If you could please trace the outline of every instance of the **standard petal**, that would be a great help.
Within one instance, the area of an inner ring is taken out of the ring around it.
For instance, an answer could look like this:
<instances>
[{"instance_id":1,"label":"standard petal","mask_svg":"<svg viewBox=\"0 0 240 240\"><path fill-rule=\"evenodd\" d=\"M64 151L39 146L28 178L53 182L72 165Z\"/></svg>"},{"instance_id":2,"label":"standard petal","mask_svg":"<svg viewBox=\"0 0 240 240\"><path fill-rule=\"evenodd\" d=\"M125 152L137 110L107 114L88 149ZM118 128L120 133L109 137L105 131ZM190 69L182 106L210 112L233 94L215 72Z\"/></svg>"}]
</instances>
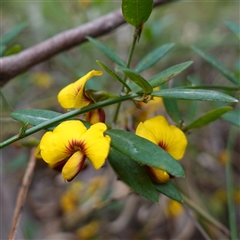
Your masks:
<instances>
[{"instance_id":1,"label":"standard petal","mask_svg":"<svg viewBox=\"0 0 240 240\"><path fill-rule=\"evenodd\" d=\"M104 136L104 132L105 132L107 128L105 124L103 123L96 123L89 128L86 133L81 136L81 140L83 144L83 148L82 149L84 153L87 157L92 163L95 169L99 169L104 163L108 155L110 147L110 143L111 139L108 135Z\"/></svg>"},{"instance_id":2,"label":"standard petal","mask_svg":"<svg viewBox=\"0 0 240 240\"><path fill-rule=\"evenodd\" d=\"M81 151L77 151L70 157L64 166L62 170L62 176L65 180L70 181L80 172L84 165L85 160L85 156Z\"/></svg>"},{"instance_id":3,"label":"standard petal","mask_svg":"<svg viewBox=\"0 0 240 240\"><path fill-rule=\"evenodd\" d=\"M142 123L140 123L136 130L136 134L149 140L156 144L168 152L171 156L177 160L181 158L184 154L187 144L187 140L185 134L178 128L174 126L170 126L164 116L156 116Z\"/></svg>"},{"instance_id":4,"label":"standard petal","mask_svg":"<svg viewBox=\"0 0 240 240\"><path fill-rule=\"evenodd\" d=\"M75 82L71 84L70 84L61 90L58 95L58 100L61 106L68 109L71 108L81 108L88 105L92 100L87 97L84 92L84 88L86 83L90 78L94 76L98 76L102 75L102 71L98 71L92 70L84 76Z\"/></svg>"},{"instance_id":5,"label":"standard petal","mask_svg":"<svg viewBox=\"0 0 240 240\"><path fill-rule=\"evenodd\" d=\"M148 170L153 179L158 183L163 183L167 182L170 178L169 174L165 171L154 167L147 167Z\"/></svg>"},{"instance_id":6,"label":"standard petal","mask_svg":"<svg viewBox=\"0 0 240 240\"><path fill-rule=\"evenodd\" d=\"M62 123L57 126L53 131L54 132L49 132L45 133L41 140L40 145L41 155L45 162L47 162L52 167L54 167L59 162L70 156L71 154L81 148L81 138L80 140L81 135L85 133L87 130L83 123L77 120L70 120Z\"/></svg>"},{"instance_id":7,"label":"standard petal","mask_svg":"<svg viewBox=\"0 0 240 240\"><path fill-rule=\"evenodd\" d=\"M168 148L167 151L171 156L177 160L181 159L183 156L185 152L187 145L187 139L184 133L178 128L174 126L170 126L172 133L173 137L174 136L168 144Z\"/></svg>"}]
</instances>

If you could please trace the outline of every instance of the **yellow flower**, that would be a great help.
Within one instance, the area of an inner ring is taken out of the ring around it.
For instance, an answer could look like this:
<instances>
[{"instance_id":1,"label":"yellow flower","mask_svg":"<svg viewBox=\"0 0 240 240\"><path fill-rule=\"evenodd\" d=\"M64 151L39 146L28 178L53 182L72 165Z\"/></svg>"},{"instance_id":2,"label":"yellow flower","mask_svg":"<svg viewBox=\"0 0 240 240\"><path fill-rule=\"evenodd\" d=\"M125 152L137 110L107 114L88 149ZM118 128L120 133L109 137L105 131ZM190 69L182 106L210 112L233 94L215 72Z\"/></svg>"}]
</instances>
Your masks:
<instances>
[{"instance_id":1,"label":"yellow flower","mask_svg":"<svg viewBox=\"0 0 240 240\"><path fill-rule=\"evenodd\" d=\"M99 169L104 163L108 155L110 146L110 142L111 140L109 136L104 136L104 132L105 132L107 128L105 124L101 123L97 123L93 125L87 130L83 123L77 120L70 120L62 123L57 126L54 130L49 132L45 133L41 140L40 145L40 152L43 159L46 162L53 168L62 171L62 176L65 180L70 181L80 172L84 164L86 157L90 160L93 165L95 169Z\"/></svg>"},{"instance_id":2,"label":"yellow flower","mask_svg":"<svg viewBox=\"0 0 240 240\"><path fill-rule=\"evenodd\" d=\"M180 129L173 125L169 125L165 117L161 116L156 116L152 118L140 123L136 130L136 135L140 136L152 142L160 147L169 153L174 159L178 160L182 158L184 154L187 144L187 140L185 135ZM152 176L156 182L160 183L164 183L168 181L170 177L167 172L157 168L153 167L147 166L147 168Z\"/></svg>"},{"instance_id":3,"label":"yellow flower","mask_svg":"<svg viewBox=\"0 0 240 240\"><path fill-rule=\"evenodd\" d=\"M91 77L96 76L100 76L102 75L102 71L98 71L92 70L84 76L75 82L71 84L70 84L61 90L58 95L58 100L60 104L62 107L67 109L74 108L80 108L84 107L88 105L92 102L92 99L88 98L85 93L85 85L86 83Z\"/></svg>"},{"instance_id":4,"label":"yellow flower","mask_svg":"<svg viewBox=\"0 0 240 240\"><path fill-rule=\"evenodd\" d=\"M98 108L100 109L96 109L86 113L86 121L92 123L90 124L94 124L98 122L102 122L105 123L105 113L103 109L104 108Z\"/></svg>"}]
</instances>

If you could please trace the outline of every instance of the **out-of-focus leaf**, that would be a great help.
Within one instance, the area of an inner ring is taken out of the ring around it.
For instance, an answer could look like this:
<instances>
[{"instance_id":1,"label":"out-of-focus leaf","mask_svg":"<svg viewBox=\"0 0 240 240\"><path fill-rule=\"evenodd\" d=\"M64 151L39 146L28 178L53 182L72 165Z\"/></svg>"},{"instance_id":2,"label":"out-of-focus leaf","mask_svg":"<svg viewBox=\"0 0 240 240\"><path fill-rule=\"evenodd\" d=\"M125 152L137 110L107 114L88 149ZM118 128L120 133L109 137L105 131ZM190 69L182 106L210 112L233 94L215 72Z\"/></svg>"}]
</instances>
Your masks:
<instances>
[{"instance_id":1,"label":"out-of-focus leaf","mask_svg":"<svg viewBox=\"0 0 240 240\"><path fill-rule=\"evenodd\" d=\"M117 67L116 69L123 72L135 83L143 89L144 93L149 94L153 91L153 90L152 86L148 83L149 82L137 73L132 70L131 70L127 68L121 67Z\"/></svg>"},{"instance_id":2,"label":"out-of-focus leaf","mask_svg":"<svg viewBox=\"0 0 240 240\"><path fill-rule=\"evenodd\" d=\"M141 60L137 65L134 71L139 73L152 66L160 59L169 51L171 50L174 45L173 43L169 43L162 46L161 46L149 53L144 57Z\"/></svg>"},{"instance_id":3,"label":"out-of-focus leaf","mask_svg":"<svg viewBox=\"0 0 240 240\"><path fill-rule=\"evenodd\" d=\"M63 114L53 111L49 110L35 109L24 109L22 110L17 110L11 113L10 115L12 118L21 122L31 124L29 125L35 126L59 116ZM51 130L53 129L51 128L59 124L62 121L55 123L52 127L49 127L46 129ZM89 123L82 121L86 127L89 127Z\"/></svg>"},{"instance_id":4,"label":"out-of-focus leaf","mask_svg":"<svg viewBox=\"0 0 240 240\"><path fill-rule=\"evenodd\" d=\"M25 23L21 23L19 24L13 28L8 32L2 36L1 40L1 44L4 44L2 45L6 44L13 39L24 30L27 26L27 24Z\"/></svg>"},{"instance_id":5,"label":"out-of-focus leaf","mask_svg":"<svg viewBox=\"0 0 240 240\"><path fill-rule=\"evenodd\" d=\"M229 20L225 21L224 20L224 24L236 35L239 40L240 40L240 25L235 23L231 21L227 21Z\"/></svg>"},{"instance_id":6,"label":"out-of-focus leaf","mask_svg":"<svg viewBox=\"0 0 240 240\"><path fill-rule=\"evenodd\" d=\"M240 80L232 74L232 72L224 65L220 62L214 57L208 53L195 46L192 46L192 49L198 54L206 61L210 64L216 69L224 76L233 83L239 85L240 85Z\"/></svg>"},{"instance_id":7,"label":"out-of-focus leaf","mask_svg":"<svg viewBox=\"0 0 240 240\"><path fill-rule=\"evenodd\" d=\"M8 56L19 53L22 49L22 47L18 44L16 44L11 47L12 48L7 49L7 50L4 54L4 56Z\"/></svg>"},{"instance_id":8,"label":"out-of-focus leaf","mask_svg":"<svg viewBox=\"0 0 240 240\"><path fill-rule=\"evenodd\" d=\"M171 99L163 98L163 100L164 106L168 114L175 123L179 124L182 120L182 119L177 103L175 99ZM161 87L162 89L166 89L167 87L164 83Z\"/></svg>"},{"instance_id":9,"label":"out-of-focus leaf","mask_svg":"<svg viewBox=\"0 0 240 240\"><path fill-rule=\"evenodd\" d=\"M155 184L155 189L168 197L182 203L183 201L182 197L180 193L177 189L173 184L172 181L169 181L163 184Z\"/></svg>"},{"instance_id":10,"label":"out-of-focus leaf","mask_svg":"<svg viewBox=\"0 0 240 240\"><path fill-rule=\"evenodd\" d=\"M126 21L127 22L135 27L139 27L146 22L150 15L152 11L153 5L153 0L136 0L132 1L127 0L123 0L122 3L122 10L124 18Z\"/></svg>"},{"instance_id":11,"label":"out-of-focus leaf","mask_svg":"<svg viewBox=\"0 0 240 240\"><path fill-rule=\"evenodd\" d=\"M234 110L230 111L221 116L221 118L230 123L240 128L240 111L238 110Z\"/></svg>"},{"instance_id":12,"label":"out-of-focus leaf","mask_svg":"<svg viewBox=\"0 0 240 240\"><path fill-rule=\"evenodd\" d=\"M96 62L110 75L115 79L117 80L129 90L127 91L131 91L131 89L126 83L123 79L122 79L114 72L104 64L101 62L97 60Z\"/></svg>"},{"instance_id":13,"label":"out-of-focus leaf","mask_svg":"<svg viewBox=\"0 0 240 240\"><path fill-rule=\"evenodd\" d=\"M4 45L0 44L0 56L2 56L7 47Z\"/></svg>"},{"instance_id":14,"label":"out-of-focus leaf","mask_svg":"<svg viewBox=\"0 0 240 240\"><path fill-rule=\"evenodd\" d=\"M107 130L107 134L111 137L111 146L135 161L142 164L156 167L164 170L173 176L184 177L185 173L180 163L173 158L165 151L161 148L153 143L147 140L132 133L123 130L115 129Z\"/></svg>"},{"instance_id":15,"label":"out-of-focus leaf","mask_svg":"<svg viewBox=\"0 0 240 240\"><path fill-rule=\"evenodd\" d=\"M158 196L157 192L148 175L147 174L145 169L136 162L117 150L111 147L110 152L108 158L109 162L119 178L129 186L132 190L150 200L154 202L158 202Z\"/></svg>"},{"instance_id":16,"label":"out-of-focus leaf","mask_svg":"<svg viewBox=\"0 0 240 240\"><path fill-rule=\"evenodd\" d=\"M228 111L229 111L233 108L229 106L224 106L226 107L221 107L208 112L209 113L207 113L194 121L185 127L184 128L183 130L186 131L192 129L199 128L211 122L217 120L215 119L221 118L219 117Z\"/></svg>"},{"instance_id":17,"label":"out-of-focus leaf","mask_svg":"<svg viewBox=\"0 0 240 240\"><path fill-rule=\"evenodd\" d=\"M172 79L183 71L190 66L193 62L192 61L189 61L179 64L173 66L168 68L160 73L156 75L149 79L149 82L153 88L163 84L167 82Z\"/></svg>"},{"instance_id":18,"label":"out-of-focus leaf","mask_svg":"<svg viewBox=\"0 0 240 240\"><path fill-rule=\"evenodd\" d=\"M213 101L232 102L238 102L238 100L226 94L210 90L190 89L185 89L175 88L171 88L173 89L168 89L156 91L152 92L151 96L157 96L165 98L177 99L182 100L190 100L209 101Z\"/></svg>"},{"instance_id":19,"label":"out-of-focus leaf","mask_svg":"<svg viewBox=\"0 0 240 240\"><path fill-rule=\"evenodd\" d=\"M120 66L121 66L125 67L126 65L126 64L115 52L108 48L108 47L97 40L88 36L89 37L85 37L99 49L110 59L114 62L118 64Z\"/></svg>"}]
</instances>

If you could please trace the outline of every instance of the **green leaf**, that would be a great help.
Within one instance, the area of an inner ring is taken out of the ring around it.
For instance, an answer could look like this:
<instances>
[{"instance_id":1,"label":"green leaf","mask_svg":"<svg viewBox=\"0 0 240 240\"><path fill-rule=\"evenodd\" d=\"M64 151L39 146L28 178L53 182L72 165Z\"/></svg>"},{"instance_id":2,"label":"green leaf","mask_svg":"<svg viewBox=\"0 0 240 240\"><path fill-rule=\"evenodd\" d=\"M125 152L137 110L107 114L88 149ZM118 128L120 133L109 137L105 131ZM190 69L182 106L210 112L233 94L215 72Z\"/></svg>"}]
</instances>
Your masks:
<instances>
[{"instance_id":1,"label":"green leaf","mask_svg":"<svg viewBox=\"0 0 240 240\"><path fill-rule=\"evenodd\" d=\"M170 67L158 74L149 79L149 82L153 88L161 85L167 82L172 79L176 76L178 75L187 68L193 63L192 61L188 61L186 62L172 66L173 67Z\"/></svg>"},{"instance_id":2,"label":"green leaf","mask_svg":"<svg viewBox=\"0 0 240 240\"><path fill-rule=\"evenodd\" d=\"M152 182L151 181L144 168L134 161L127 156L115 149L111 147L110 152L108 158L109 162L119 178L129 186L132 190L146 198L154 202L158 202L158 195Z\"/></svg>"},{"instance_id":3,"label":"green leaf","mask_svg":"<svg viewBox=\"0 0 240 240\"><path fill-rule=\"evenodd\" d=\"M139 73L152 66L168 52L174 45L173 43L169 43L162 46L161 46L149 53L144 57L142 59L137 65L135 69L135 71Z\"/></svg>"},{"instance_id":4,"label":"green leaf","mask_svg":"<svg viewBox=\"0 0 240 240\"><path fill-rule=\"evenodd\" d=\"M221 116L221 118L230 123L240 128L240 111L238 110L234 110L230 111Z\"/></svg>"},{"instance_id":5,"label":"green leaf","mask_svg":"<svg viewBox=\"0 0 240 240\"><path fill-rule=\"evenodd\" d=\"M175 99L171 99L163 98L163 101L165 109L166 110L168 114L174 122L178 124L181 123L182 119L177 103ZM163 84L162 87L162 89L166 89L167 88L166 84Z\"/></svg>"},{"instance_id":6,"label":"green leaf","mask_svg":"<svg viewBox=\"0 0 240 240\"><path fill-rule=\"evenodd\" d=\"M0 56L2 56L4 52L7 48L5 45L0 44Z\"/></svg>"},{"instance_id":7,"label":"green leaf","mask_svg":"<svg viewBox=\"0 0 240 240\"><path fill-rule=\"evenodd\" d=\"M184 177L185 173L180 163L173 158L164 150L158 146L151 142L147 140L132 133L122 130L117 129L113 129L106 132L111 138L111 146L135 161L142 164L156 167L164 170L171 175L179 177Z\"/></svg>"},{"instance_id":8,"label":"green leaf","mask_svg":"<svg viewBox=\"0 0 240 240\"><path fill-rule=\"evenodd\" d=\"M183 89L177 88L173 88L171 89L161 90L152 92L151 96L157 96L165 98L177 99L182 100L190 100L209 101L214 101L233 102L238 102L238 100L226 94L210 90L190 89Z\"/></svg>"},{"instance_id":9,"label":"green leaf","mask_svg":"<svg viewBox=\"0 0 240 240\"><path fill-rule=\"evenodd\" d=\"M97 40L88 36L89 37L85 37L98 48L110 59L114 62L118 64L120 66L126 67L126 63L114 52L105 45L100 42Z\"/></svg>"},{"instance_id":10,"label":"green leaf","mask_svg":"<svg viewBox=\"0 0 240 240\"><path fill-rule=\"evenodd\" d=\"M240 80L236 77L233 74L227 67L220 62L214 57L208 53L195 46L192 46L192 49L198 54L206 61L210 64L216 69L224 76L233 83L239 85L240 85Z\"/></svg>"},{"instance_id":11,"label":"green leaf","mask_svg":"<svg viewBox=\"0 0 240 240\"><path fill-rule=\"evenodd\" d=\"M133 0L123 0L122 3L122 10L124 18L126 21L127 22L135 27L139 27L146 22L150 15L152 11L153 5L153 0L137 0L131 1Z\"/></svg>"},{"instance_id":12,"label":"green leaf","mask_svg":"<svg viewBox=\"0 0 240 240\"><path fill-rule=\"evenodd\" d=\"M25 23L20 23L8 32L2 36L1 40L1 44L4 44L2 45L6 44L13 39L24 30L27 26L27 24Z\"/></svg>"},{"instance_id":13,"label":"green leaf","mask_svg":"<svg viewBox=\"0 0 240 240\"><path fill-rule=\"evenodd\" d=\"M192 129L199 128L205 125L206 125L211 122L216 120L217 119L222 115L228 111L229 111L233 108L229 106L224 106L226 107L221 107L208 112L209 113L207 113L194 121L185 127L184 128L183 130L186 131Z\"/></svg>"},{"instance_id":14,"label":"green leaf","mask_svg":"<svg viewBox=\"0 0 240 240\"><path fill-rule=\"evenodd\" d=\"M149 94L153 91L153 89L151 85L149 84L147 80L142 77L137 73L132 70L131 70L127 68L121 67L117 67L116 70L119 70L123 72L135 83L143 89L144 93Z\"/></svg>"},{"instance_id":15,"label":"green leaf","mask_svg":"<svg viewBox=\"0 0 240 240\"><path fill-rule=\"evenodd\" d=\"M7 50L4 54L4 56L8 56L19 53L22 49L22 47L18 44L16 44L11 47L12 48L7 49Z\"/></svg>"},{"instance_id":16,"label":"green leaf","mask_svg":"<svg viewBox=\"0 0 240 240\"><path fill-rule=\"evenodd\" d=\"M109 68L104 64L101 62L97 60L96 62L110 75L117 80L129 90L127 91L131 91L131 89L126 83L123 79L122 79Z\"/></svg>"},{"instance_id":17,"label":"green leaf","mask_svg":"<svg viewBox=\"0 0 240 240\"><path fill-rule=\"evenodd\" d=\"M231 21L224 21L224 24L236 35L239 40L240 40L240 25L235 23Z\"/></svg>"},{"instance_id":18,"label":"green leaf","mask_svg":"<svg viewBox=\"0 0 240 240\"><path fill-rule=\"evenodd\" d=\"M53 111L49 110L35 109L25 109L21 110L17 110L11 113L10 116L14 119L24 123L27 123L33 126L36 126L52 119L58 117L62 115L63 114ZM51 125L51 127L48 126L46 129L51 130L61 122L63 121L58 121ZM85 124L87 124L86 127L89 127L89 123L82 121Z\"/></svg>"},{"instance_id":19,"label":"green leaf","mask_svg":"<svg viewBox=\"0 0 240 240\"><path fill-rule=\"evenodd\" d=\"M177 189L173 184L172 181L169 181L164 184L155 184L155 189L168 197L177 201L181 203L183 202L183 201L182 197L180 193Z\"/></svg>"},{"instance_id":20,"label":"green leaf","mask_svg":"<svg viewBox=\"0 0 240 240\"><path fill-rule=\"evenodd\" d=\"M156 75L149 79L148 81L153 88L157 87L167 82L172 79L183 71L190 66L193 62L192 61L188 61L186 62L172 66L168 68ZM138 91L140 90L138 86L134 84L135 85L132 85L130 84L131 89L134 91Z\"/></svg>"}]
</instances>

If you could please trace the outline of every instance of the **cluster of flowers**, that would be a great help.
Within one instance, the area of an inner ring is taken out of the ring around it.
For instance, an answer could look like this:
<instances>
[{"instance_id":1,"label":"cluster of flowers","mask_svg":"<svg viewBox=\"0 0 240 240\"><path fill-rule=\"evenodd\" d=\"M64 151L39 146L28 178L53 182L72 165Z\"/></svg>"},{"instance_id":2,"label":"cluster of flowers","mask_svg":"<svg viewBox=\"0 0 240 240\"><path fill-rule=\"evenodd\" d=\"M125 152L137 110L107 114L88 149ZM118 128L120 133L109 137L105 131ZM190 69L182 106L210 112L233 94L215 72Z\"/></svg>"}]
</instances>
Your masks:
<instances>
[{"instance_id":1,"label":"cluster of flowers","mask_svg":"<svg viewBox=\"0 0 240 240\"><path fill-rule=\"evenodd\" d=\"M108 156L110 147L111 137L105 134L107 127L104 122L105 120L105 115L102 109L97 109L86 114L86 120L93 124L88 130L81 121L75 120L68 120L58 125L55 129L44 134L39 145L41 157L49 166L62 172L63 179L70 181L80 172L84 165L86 159L89 159L95 169L101 168ZM187 140L183 132L175 126L169 125L164 116L156 116L152 118L140 123L136 130L136 135L144 138L152 142L167 151L171 156L177 160L181 159L183 157L187 144ZM81 108L93 103L93 100L86 95L85 84L91 77L102 75L102 72L93 70L75 82L67 86L60 91L58 95L58 101L63 108L70 109L74 109ZM171 176L166 172L157 168L149 166L145 166L149 173L156 182L161 183L167 182Z\"/></svg>"}]
</instances>

